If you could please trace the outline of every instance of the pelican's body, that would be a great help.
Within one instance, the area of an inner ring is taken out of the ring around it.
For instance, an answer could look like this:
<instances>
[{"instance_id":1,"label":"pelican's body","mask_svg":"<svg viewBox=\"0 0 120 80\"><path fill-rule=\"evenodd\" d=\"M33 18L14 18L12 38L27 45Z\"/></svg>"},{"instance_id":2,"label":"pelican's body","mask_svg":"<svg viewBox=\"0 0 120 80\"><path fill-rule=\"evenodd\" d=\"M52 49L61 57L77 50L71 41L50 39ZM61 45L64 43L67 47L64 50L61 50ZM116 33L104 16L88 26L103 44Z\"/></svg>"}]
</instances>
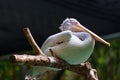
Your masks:
<instances>
[{"instance_id":1,"label":"pelican's body","mask_svg":"<svg viewBox=\"0 0 120 80\"><path fill-rule=\"evenodd\" d=\"M105 41L95 34L83 26L76 20L72 18L64 20L60 28L62 32L60 32L51 36L47 38L45 42L43 44L41 48L44 54L48 56L52 56L61 58L62 59L68 63L72 65L80 64L81 63L86 61L90 56L94 48L95 43L95 39L103 43L109 45L107 46L111 45ZM25 79L36 79L36 77L40 75L49 70L54 69L55 68L45 67L37 66L33 66L33 67L29 73L27 74ZM58 70L57 68L56 70Z\"/></svg>"},{"instance_id":2,"label":"pelican's body","mask_svg":"<svg viewBox=\"0 0 120 80\"><path fill-rule=\"evenodd\" d=\"M41 48L44 53L49 56L53 56L51 55L53 54L58 57L64 60L70 64L79 64L86 61L88 59L92 52L94 47L95 41L90 34L89 34L85 32L72 32L68 30L66 31L64 31L51 36L45 41ZM52 49L52 54L51 52Z\"/></svg>"},{"instance_id":3,"label":"pelican's body","mask_svg":"<svg viewBox=\"0 0 120 80\"><path fill-rule=\"evenodd\" d=\"M54 55L62 59L68 63L73 65L78 64L79 64L86 61L90 56L92 52L94 47L95 41L90 34L89 34L85 32L71 32L70 30L66 30L66 31L61 32L53 35L47 38L45 42L43 44L41 48L43 52L44 53L46 53L44 54L48 56L52 56ZM47 67L37 66L33 66L32 70L28 73L26 79L31 78L35 78L39 75L40 75L49 70L60 70L58 69Z\"/></svg>"}]
</instances>

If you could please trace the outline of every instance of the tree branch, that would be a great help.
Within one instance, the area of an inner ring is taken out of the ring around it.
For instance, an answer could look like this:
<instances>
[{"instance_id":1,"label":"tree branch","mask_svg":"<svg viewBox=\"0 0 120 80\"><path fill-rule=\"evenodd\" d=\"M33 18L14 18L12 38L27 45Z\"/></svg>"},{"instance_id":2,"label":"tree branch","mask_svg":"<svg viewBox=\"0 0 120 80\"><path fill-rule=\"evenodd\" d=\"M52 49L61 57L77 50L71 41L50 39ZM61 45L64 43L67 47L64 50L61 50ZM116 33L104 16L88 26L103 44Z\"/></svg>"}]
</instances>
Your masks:
<instances>
[{"instance_id":1,"label":"tree branch","mask_svg":"<svg viewBox=\"0 0 120 80\"><path fill-rule=\"evenodd\" d=\"M44 55L45 57L45 55L39 47L32 36L32 35L28 27L27 27L23 29L25 35L29 43L35 52L39 55Z\"/></svg>"},{"instance_id":2,"label":"tree branch","mask_svg":"<svg viewBox=\"0 0 120 80\"><path fill-rule=\"evenodd\" d=\"M78 65L71 65L66 62L65 61L60 59L57 57L49 57L45 55L36 43L33 38L29 29L30 28L24 28L23 30L27 39L28 39L29 44L31 45L33 49L38 55L35 56L31 55L25 55L27 54L23 55L11 55L10 58L10 62L13 63L23 63L32 65L37 66L46 66L62 69L66 69L77 73L82 75L87 76L88 80L98 80L97 72L96 70L91 68L91 64L87 62L86 63L82 63Z\"/></svg>"},{"instance_id":3,"label":"tree branch","mask_svg":"<svg viewBox=\"0 0 120 80\"><path fill-rule=\"evenodd\" d=\"M49 57L45 58L45 56L41 55L36 56L30 55L13 55L10 57L10 61L13 63L20 63L29 64L35 66L46 66L62 69L66 69L77 73L81 75L87 76L88 80L98 80L97 73L97 71L96 70L91 68L91 64L87 62L86 63L82 63L78 65L71 65L60 59L55 57Z\"/></svg>"}]
</instances>

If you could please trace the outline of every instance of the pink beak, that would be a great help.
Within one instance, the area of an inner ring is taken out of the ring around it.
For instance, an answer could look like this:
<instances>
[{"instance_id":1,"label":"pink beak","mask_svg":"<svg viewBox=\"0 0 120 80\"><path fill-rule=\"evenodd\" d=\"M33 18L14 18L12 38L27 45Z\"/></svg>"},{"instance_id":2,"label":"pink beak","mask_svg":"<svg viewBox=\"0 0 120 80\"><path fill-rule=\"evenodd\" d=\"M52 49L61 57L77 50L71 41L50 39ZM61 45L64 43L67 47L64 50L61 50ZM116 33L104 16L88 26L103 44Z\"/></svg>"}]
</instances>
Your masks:
<instances>
[{"instance_id":1,"label":"pink beak","mask_svg":"<svg viewBox=\"0 0 120 80\"><path fill-rule=\"evenodd\" d=\"M94 39L102 43L108 45L106 46L110 46L110 42L109 44L108 42L104 40L100 37L88 29L86 28L78 22L77 21L73 27L72 26L70 30L75 32L82 31L87 32L92 35Z\"/></svg>"}]
</instances>

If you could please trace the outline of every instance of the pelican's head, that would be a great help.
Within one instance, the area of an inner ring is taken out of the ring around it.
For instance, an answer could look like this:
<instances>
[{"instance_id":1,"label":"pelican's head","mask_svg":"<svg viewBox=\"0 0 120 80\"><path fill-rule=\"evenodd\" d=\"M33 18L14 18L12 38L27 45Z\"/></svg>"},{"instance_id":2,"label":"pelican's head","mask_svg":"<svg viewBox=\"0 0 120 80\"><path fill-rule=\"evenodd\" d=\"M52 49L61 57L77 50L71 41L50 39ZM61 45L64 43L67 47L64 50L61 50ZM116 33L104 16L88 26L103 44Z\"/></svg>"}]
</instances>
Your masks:
<instances>
[{"instance_id":1,"label":"pelican's head","mask_svg":"<svg viewBox=\"0 0 120 80\"><path fill-rule=\"evenodd\" d=\"M86 32L90 34L94 39L100 42L109 46L110 46L110 43L107 42L94 33L79 23L76 19L72 18L67 18L66 21L65 19L61 25L60 29L61 31L70 30L73 32Z\"/></svg>"}]
</instances>

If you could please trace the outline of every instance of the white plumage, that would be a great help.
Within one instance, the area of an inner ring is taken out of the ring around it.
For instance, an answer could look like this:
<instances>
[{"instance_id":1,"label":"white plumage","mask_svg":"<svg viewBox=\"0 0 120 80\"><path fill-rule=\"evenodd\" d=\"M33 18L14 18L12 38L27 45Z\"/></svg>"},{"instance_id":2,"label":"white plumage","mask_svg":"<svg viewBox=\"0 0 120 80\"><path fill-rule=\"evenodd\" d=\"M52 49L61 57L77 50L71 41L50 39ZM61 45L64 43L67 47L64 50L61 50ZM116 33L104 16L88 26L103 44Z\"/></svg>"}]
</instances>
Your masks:
<instances>
[{"instance_id":1,"label":"white plumage","mask_svg":"<svg viewBox=\"0 0 120 80\"><path fill-rule=\"evenodd\" d=\"M75 33L74 31L74 33L69 30L68 30L61 32L51 36L45 41L41 48L43 52L47 55L52 56L51 53L52 55L53 54L69 63L70 64L79 64L86 61L89 57L93 50L95 41L91 36L91 35L85 32L77 32ZM52 49L52 53L51 52Z\"/></svg>"},{"instance_id":2,"label":"white plumage","mask_svg":"<svg viewBox=\"0 0 120 80\"><path fill-rule=\"evenodd\" d=\"M44 53L48 56L56 56L64 60L68 63L74 65L79 64L86 61L90 56L94 48L95 43L95 39L103 43L109 45L107 46L111 45L105 41L95 34L80 24L76 19L72 18L67 18L67 19L62 22L64 23L62 23L60 28L62 32L57 33L47 38L45 42L43 44L41 48ZM60 70L58 69L48 67L34 66L32 68L26 76L25 78L26 80L29 79L37 79L38 76L49 70Z\"/></svg>"}]
</instances>

